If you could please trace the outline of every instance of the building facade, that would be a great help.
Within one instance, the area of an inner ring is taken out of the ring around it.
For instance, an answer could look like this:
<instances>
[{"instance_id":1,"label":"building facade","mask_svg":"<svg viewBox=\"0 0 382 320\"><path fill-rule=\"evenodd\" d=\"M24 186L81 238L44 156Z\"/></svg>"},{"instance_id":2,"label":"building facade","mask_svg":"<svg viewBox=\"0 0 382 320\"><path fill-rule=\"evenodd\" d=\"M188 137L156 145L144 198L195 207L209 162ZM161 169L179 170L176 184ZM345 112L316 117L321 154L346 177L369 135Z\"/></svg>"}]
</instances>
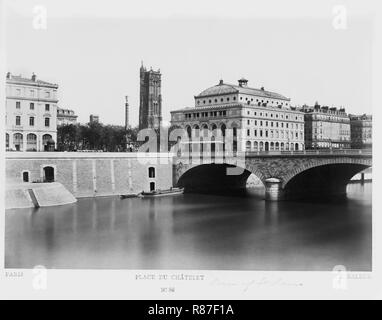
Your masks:
<instances>
[{"instance_id":1,"label":"building facade","mask_svg":"<svg viewBox=\"0 0 382 320\"><path fill-rule=\"evenodd\" d=\"M94 114L90 114L89 118L89 122L92 123L99 123L99 116Z\"/></svg>"},{"instance_id":2,"label":"building facade","mask_svg":"<svg viewBox=\"0 0 382 320\"><path fill-rule=\"evenodd\" d=\"M232 129L233 143L233 150L249 151L304 150L304 114L290 106L290 99L278 93L267 91L263 88L259 89L249 88L247 79L240 79L237 85L228 84L220 80L219 84L205 90L195 97L195 107L171 111L171 127L180 127L189 133L201 131L200 136L202 140L208 130L213 133L212 139L220 135L224 137L226 129Z\"/></svg>"},{"instance_id":3,"label":"building facade","mask_svg":"<svg viewBox=\"0 0 382 320\"><path fill-rule=\"evenodd\" d=\"M161 75L160 70L154 72L152 69L148 70L142 65L140 69L140 97L139 120L139 129L151 128L158 129L160 128L162 120L162 106L161 83Z\"/></svg>"},{"instance_id":4,"label":"building facade","mask_svg":"<svg viewBox=\"0 0 382 320\"><path fill-rule=\"evenodd\" d=\"M344 108L338 109L333 107L321 106L317 104L314 106L305 106L301 108L304 113L305 125L305 143L306 149L345 149L350 148L351 143L350 134L350 120Z\"/></svg>"},{"instance_id":5,"label":"building facade","mask_svg":"<svg viewBox=\"0 0 382 320\"><path fill-rule=\"evenodd\" d=\"M73 124L73 125L77 124L77 117L79 116L75 115L75 114L73 110L57 107L57 126Z\"/></svg>"},{"instance_id":6,"label":"building facade","mask_svg":"<svg viewBox=\"0 0 382 320\"><path fill-rule=\"evenodd\" d=\"M54 150L57 137L57 113L58 91L58 85L40 80L33 74L31 78L13 75L9 71L6 76L6 150L11 151L49 151Z\"/></svg>"},{"instance_id":7,"label":"building facade","mask_svg":"<svg viewBox=\"0 0 382 320\"><path fill-rule=\"evenodd\" d=\"M372 148L372 116L364 114L360 116L352 115L350 117L351 144L351 147L355 149Z\"/></svg>"}]
</instances>

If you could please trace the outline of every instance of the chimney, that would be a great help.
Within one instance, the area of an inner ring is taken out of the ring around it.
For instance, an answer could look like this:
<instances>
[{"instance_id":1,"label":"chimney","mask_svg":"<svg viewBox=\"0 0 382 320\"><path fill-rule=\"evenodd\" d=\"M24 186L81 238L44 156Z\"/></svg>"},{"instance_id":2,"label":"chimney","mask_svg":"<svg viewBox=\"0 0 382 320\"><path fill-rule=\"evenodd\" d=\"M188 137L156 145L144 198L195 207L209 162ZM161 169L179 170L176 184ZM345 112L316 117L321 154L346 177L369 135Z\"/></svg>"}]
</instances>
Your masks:
<instances>
[{"instance_id":1,"label":"chimney","mask_svg":"<svg viewBox=\"0 0 382 320\"><path fill-rule=\"evenodd\" d=\"M221 79L220 78L219 85L223 85L223 80Z\"/></svg>"},{"instance_id":2,"label":"chimney","mask_svg":"<svg viewBox=\"0 0 382 320\"><path fill-rule=\"evenodd\" d=\"M9 72L7 72L6 77L8 79L12 78L11 77L11 73Z\"/></svg>"},{"instance_id":3,"label":"chimney","mask_svg":"<svg viewBox=\"0 0 382 320\"><path fill-rule=\"evenodd\" d=\"M248 82L248 80L244 78L242 78L238 80L239 86L242 87L246 87Z\"/></svg>"},{"instance_id":4,"label":"chimney","mask_svg":"<svg viewBox=\"0 0 382 320\"><path fill-rule=\"evenodd\" d=\"M32 81L36 81L36 76L33 72L32 76L31 80L32 78Z\"/></svg>"},{"instance_id":5,"label":"chimney","mask_svg":"<svg viewBox=\"0 0 382 320\"><path fill-rule=\"evenodd\" d=\"M261 87L261 90L264 91L265 90L264 87Z\"/></svg>"}]
</instances>

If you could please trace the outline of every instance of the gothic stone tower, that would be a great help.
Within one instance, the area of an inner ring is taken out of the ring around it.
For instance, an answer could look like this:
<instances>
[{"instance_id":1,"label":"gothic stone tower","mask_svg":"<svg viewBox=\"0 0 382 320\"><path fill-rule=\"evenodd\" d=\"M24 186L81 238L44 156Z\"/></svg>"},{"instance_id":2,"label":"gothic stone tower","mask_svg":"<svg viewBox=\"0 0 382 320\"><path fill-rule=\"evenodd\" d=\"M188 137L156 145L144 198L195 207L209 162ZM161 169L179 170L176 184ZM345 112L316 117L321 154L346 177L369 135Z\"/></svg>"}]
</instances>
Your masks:
<instances>
[{"instance_id":1,"label":"gothic stone tower","mask_svg":"<svg viewBox=\"0 0 382 320\"><path fill-rule=\"evenodd\" d=\"M160 70L154 72L151 67L148 72L142 63L140 70L140 99L139 122L139 129L151 128L158 129L160 128L162 119L162 107L161 84L161 75Z\"/></svg>"}]
</instances>

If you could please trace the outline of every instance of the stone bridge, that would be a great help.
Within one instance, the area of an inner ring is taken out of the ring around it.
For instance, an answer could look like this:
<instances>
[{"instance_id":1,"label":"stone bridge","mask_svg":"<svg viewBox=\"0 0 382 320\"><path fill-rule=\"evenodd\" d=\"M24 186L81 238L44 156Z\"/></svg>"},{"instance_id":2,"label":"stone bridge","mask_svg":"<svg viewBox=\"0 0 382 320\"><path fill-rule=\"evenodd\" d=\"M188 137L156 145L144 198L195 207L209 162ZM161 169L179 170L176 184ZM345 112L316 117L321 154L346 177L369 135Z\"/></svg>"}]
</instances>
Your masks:
<instances>
[{"instance_id":1,"label":"stone bridge","mask_svg":"<svg viewBox=\"0 0 382 320\"><path fill-rule=\"evenodd\" d=\"M203 154L203 156L190 154L174 157L173 184L180 187L184 187L186 191L205 191L212 190L245 188L247 178L252 174L256 175L263 183L265 187L265 199L270 200L278 200L295 198L318 197L330 195L346 195L346 187L351 178L356 174L365 169L372 166L372 150L357 150L351 149L349 150L270 151L250 152L238 153L234 156L225 156L218 154Z\"/></svg>"}]
</instances>

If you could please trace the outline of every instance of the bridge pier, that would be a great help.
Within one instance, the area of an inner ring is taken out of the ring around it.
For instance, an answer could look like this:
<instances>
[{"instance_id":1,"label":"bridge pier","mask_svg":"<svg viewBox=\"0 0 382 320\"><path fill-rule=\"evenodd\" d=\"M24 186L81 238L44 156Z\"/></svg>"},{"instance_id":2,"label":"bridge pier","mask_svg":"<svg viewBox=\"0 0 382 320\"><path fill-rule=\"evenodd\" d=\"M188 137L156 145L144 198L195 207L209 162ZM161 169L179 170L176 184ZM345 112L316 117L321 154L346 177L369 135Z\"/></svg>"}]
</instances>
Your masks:
<instances>
[{"instance_id":1,"label":"bridge pier","mask_svg":"<svg viewBox=\"0 0 382 320\"><path fill-rule=\"evenodd\" d=\"M284 196L284 192L282 188L282 184L280 180L276 178L269 178L265 180L265 200L270 201L277 201L282 200Z\"/></svg>"}]
</instances>

